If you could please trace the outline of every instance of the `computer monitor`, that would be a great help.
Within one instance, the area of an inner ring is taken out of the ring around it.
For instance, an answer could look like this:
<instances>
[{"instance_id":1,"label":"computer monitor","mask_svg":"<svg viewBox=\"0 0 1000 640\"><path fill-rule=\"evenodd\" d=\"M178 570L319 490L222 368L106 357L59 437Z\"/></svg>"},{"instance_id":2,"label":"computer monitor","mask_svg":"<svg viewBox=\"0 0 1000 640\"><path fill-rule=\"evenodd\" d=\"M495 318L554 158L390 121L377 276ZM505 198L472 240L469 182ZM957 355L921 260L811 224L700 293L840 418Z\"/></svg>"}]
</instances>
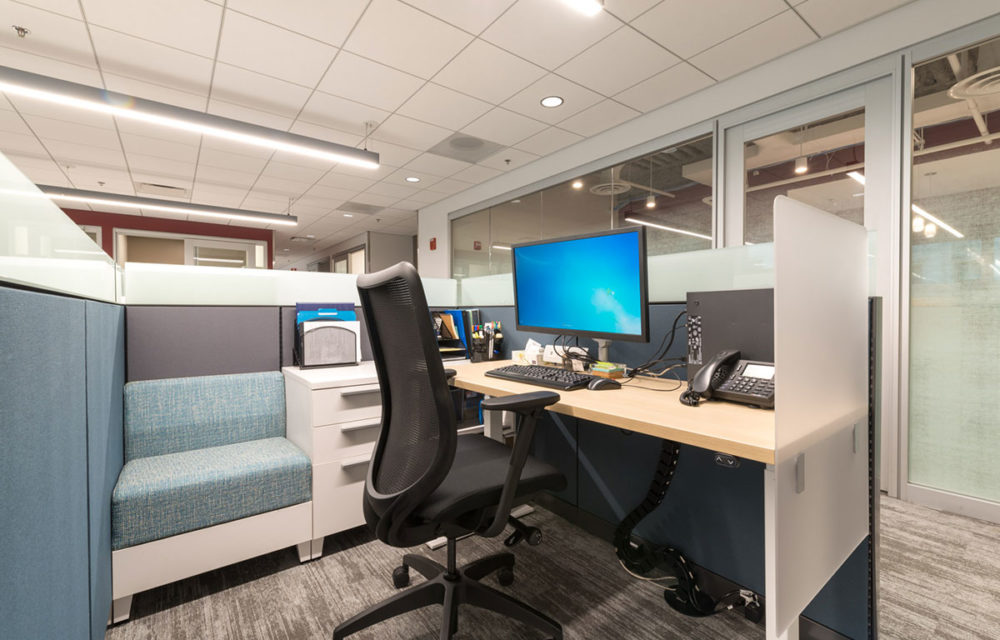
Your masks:
<instances>
[{"instance_id":1,"label":"computer monitor","mask_svg":"<svg viewBox=\"0 0 1000 640\"><path fill-rule=\"evenodd\" d=\"M645 227L626 227L598 233L513 245L512 252L516 326L518 330L596 338L600 346L605 340L648 341L648 297L646 271Z\"/></svg>"}]
</instances>

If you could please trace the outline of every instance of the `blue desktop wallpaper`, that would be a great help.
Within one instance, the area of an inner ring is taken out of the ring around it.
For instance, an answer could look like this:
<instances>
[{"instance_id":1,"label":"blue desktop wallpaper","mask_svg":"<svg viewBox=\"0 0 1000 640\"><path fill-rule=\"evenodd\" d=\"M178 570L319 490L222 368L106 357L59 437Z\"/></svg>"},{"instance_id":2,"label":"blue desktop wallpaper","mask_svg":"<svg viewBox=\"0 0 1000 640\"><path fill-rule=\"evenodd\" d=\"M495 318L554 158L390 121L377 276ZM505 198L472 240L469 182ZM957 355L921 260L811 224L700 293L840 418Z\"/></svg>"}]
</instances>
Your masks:
<instances>
[{"instance_id":1,"label":"blue desktop wallpaper","mask_svg":"<svg viewBox=\"0 0 1000 640\"><path fill-rule=\"evenodd\" d=\"M634 232L527 246L514 249L517 289L515 293L519 325L549 328L569 333L580 331L633 335L642 335L642 302L640 262L638 232Z\"/></svg>"}]
</instances>

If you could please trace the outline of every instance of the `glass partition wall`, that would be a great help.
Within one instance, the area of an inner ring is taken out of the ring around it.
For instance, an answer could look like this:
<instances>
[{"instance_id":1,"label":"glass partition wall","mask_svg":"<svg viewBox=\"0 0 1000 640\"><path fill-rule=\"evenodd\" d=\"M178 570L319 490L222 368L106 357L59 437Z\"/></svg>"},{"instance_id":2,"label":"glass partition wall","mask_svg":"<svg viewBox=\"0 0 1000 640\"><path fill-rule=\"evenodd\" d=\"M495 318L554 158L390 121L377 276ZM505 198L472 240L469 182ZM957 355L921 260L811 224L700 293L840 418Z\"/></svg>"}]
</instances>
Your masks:
<instances>
[{"instance_id":1,"label":"glass partition wall","mask_svg":"<svg viewBox=\"0 0 1000 640\"><path fill-rule=\"evenodd\" d=\"M580 176L537 192L521 196L452 221L452 275L457 279L507 273L511 271L510 246L515 243L589 233L638 224L647 225L647 251L650 256L707 249L712 246L712 223L713 137L709 135L660 150L611 167Z\"/></svg>"},{"instance_id":2,"label":"glass partition wall","mask_svg":"<svg viewBox=\"0 0 1000 640\"><path fill-rule=\"evenodd\" d=\"M1000 512L1000 469L993 460L1000 445L1000 391L995 368L1000 357L1000 38L917 64L913 70L913 127L912 204L909 217L910 301L908 459L909 496L928 504L984 517Z\"/></svg>"}]
</instances>

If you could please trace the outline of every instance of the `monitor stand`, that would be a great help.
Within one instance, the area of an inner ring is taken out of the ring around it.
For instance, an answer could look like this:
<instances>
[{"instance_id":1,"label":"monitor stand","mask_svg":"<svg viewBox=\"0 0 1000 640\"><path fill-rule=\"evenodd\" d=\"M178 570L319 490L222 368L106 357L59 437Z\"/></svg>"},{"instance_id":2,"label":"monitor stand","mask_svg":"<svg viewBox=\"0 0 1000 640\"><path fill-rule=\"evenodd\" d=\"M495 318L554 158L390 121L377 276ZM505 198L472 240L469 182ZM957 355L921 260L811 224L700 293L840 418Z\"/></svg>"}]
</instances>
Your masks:
<instances>
[{"instance_id":1,"label":"monitor stand","mask_svg":"<svg viewBox=\"0 0 1000 640\"><path fill-rule=\"evenodd\" d=\"M612 341L608 339L595 338L598 348L598 355L597 359L605 362L609 361L609 348Z\"/></svg>"}]
</instances>

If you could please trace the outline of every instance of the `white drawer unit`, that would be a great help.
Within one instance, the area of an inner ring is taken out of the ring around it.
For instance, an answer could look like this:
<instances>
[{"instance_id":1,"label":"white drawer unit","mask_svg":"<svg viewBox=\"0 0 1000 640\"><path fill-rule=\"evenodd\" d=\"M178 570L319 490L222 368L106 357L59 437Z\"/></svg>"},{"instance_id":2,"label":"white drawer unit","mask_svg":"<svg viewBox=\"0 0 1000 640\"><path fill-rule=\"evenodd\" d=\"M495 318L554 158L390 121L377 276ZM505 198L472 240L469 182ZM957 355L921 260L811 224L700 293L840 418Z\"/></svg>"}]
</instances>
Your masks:
<instances>
[{"instance_id":1,"label":"white drawer unit","mask_svg":"<svg viewBox=\"0 0 1000 640\"><path fill-rule=\"evenodd\" d=\"M286 437L306 452L312 462L313 558L321 556L323 538L328 535L363 525L362 498L365 478L381 422L381 399L374 362L366 361L358 365L310 369L284 367L286 402Z\"/></svg>"}]
</instances>

